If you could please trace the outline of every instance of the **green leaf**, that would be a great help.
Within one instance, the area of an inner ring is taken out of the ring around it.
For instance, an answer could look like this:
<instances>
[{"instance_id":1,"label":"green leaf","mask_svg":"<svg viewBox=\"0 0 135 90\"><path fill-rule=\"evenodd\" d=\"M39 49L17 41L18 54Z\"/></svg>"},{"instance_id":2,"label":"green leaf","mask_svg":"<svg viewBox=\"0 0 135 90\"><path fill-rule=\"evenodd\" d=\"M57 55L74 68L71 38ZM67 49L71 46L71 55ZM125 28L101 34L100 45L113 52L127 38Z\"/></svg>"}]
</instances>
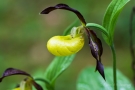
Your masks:
<instances>
[{"instance_id":1,"label":"green leaf","mask_svg":"<svg viewBox=\"0 0 135 90\"><path fill-rule=\"evenodd\" d=\"M65 56L62 57L58 56L54 58L54 59L47 69L44 76L45 76L45 79L49 81L51 85L52 85L61 73L66 70L69 65L71 64L75 56L75 54L74 54L70 56L67 56L63 57Z\"/></svg>"},{"instance_id":2,"label":"green leaf","mask_svg":"<svg viewBox=\"0 0 135 90\"><path fill-rule=\"evenodd\" d=\"M48 82L44 80L44 69L43 68L41 69L42 68L35 70L35 71L32 76L33 76L34 79L36 83L38 83L41 87L42 85L43 90L47 90L46 86L48 83ZM32 90L37 90L37 89L33 87Z\"/></svg>"},{"instance_id":3,"label":"green leaf","mask_svg":"<svg viewBox=\"0 0 135 90\"><path fill-rule=\"evenodd\" d=\"M106 81L96 72L94 72L94 67L88 67L86 68L81 72L77 82L77 90L114 90L113 83L113 69L111 68L105 68ZM118 90L134 90L134 87L133 87L131 82L118 70L117 71L117 78L118 86Z\"/></svg>"},{"instance_id":4,"label":"green leaf","mask_svg":"<svg viewBox=\"0 0 135 90\"><path fill-rule=\"evenodd\" d=\"M103 28L104 26L108 32L110 37L108 39L104 34L103 36L105 40L109 45L113 39L114 30L116 23L118 17L123 8L126 4L126 3L130 1L131 0L112 0L112 1L109 5L104 16L103 24Z\"/></svg>"},{"instance_id":5,"label":"green leaf","mask_svg":"<svg viewBox=\"0 0 135 90\"><path fill-rule=\"evenodd\" d=\"M98 24L94 23L87 23L86 26L88 28L91 30L99 30L100 31L108 37L109 37L108 31L102 26Z\"/></svg>"}]
</instances>

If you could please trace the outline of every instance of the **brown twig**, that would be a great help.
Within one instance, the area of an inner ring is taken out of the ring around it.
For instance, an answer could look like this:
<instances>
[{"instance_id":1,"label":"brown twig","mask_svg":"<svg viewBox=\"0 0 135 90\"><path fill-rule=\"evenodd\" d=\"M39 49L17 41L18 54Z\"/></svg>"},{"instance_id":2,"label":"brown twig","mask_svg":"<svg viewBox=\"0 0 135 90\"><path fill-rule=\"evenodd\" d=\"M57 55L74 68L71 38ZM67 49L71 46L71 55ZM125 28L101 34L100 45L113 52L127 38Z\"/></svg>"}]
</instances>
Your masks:
<instances>
[{"instance_id":1,"label":"brown twig","mask_svg":"<svg viewBox=\"0 0 135 90\"><path fill-rule=\"evenodd\" d=\"M134 43L133 39L134 41L133 36L134 38L133 33L133 20L135 13L135 7L133 7L130 18L130 25L129 29L130 37L130 50L132 58L132 63L133 75L134 73L133 78L133 83L135 87L135 52L134 48L135 50Z\"/></svg>"}]
</instances>

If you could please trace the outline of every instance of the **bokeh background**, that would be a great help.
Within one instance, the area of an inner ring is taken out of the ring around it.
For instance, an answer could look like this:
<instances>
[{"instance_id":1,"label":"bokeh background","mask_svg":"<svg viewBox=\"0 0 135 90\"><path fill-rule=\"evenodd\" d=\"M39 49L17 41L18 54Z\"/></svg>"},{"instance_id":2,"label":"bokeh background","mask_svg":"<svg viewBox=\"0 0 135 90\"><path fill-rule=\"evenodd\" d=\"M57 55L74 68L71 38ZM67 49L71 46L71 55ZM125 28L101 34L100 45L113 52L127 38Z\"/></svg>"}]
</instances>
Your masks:
<instances>
[{"instance_id":1,"label":"bokeh background","mask_svg":"<svg viewBox=\"0 0 135 90\"><path fill-rule=\"evenodd\" d=\"M87 22L102 24L103 17L106 9L111 0L0 0L0 76L6 68L12 67L27 71L31 74L33 74L38 71L42 70L44 71L50 63L54 57L54 56L47 51L46 44L48 39L55 35L62 35L63 31L74 21L77 19L76 15L68 11L62 10L56 10L47 15L38 15L45 7L52 6L59 3L65 3L81 12L85 18ZM135 4L135 0L131 0L124 8L122 12L119 17L116 27L115 34L114 38L115 42L117 57L117 68L126 76L132 81L133 75L131 67L131 61L132 61L129 48L129 21L132 8ZM70 66L57 80L56 86L56 90L76 90L76 81L78 76L82 69L88 66L95 66L95 59L91 55L87 40L86 41L85 45L82 50L78 52L76 58ZM105 67L112 66L112 57L110 49L107 45L102 38L101 33L97 32L98 35L101 39L103 44L104 52L102 57L102 61ZM0 90L11 90L12 87L11 84L17 85L15 84L18 83L23 79L19 76L13 76L5 79L0 84ZM79 22L78 26L81 24Z\"/></svg>"}]
</instances>

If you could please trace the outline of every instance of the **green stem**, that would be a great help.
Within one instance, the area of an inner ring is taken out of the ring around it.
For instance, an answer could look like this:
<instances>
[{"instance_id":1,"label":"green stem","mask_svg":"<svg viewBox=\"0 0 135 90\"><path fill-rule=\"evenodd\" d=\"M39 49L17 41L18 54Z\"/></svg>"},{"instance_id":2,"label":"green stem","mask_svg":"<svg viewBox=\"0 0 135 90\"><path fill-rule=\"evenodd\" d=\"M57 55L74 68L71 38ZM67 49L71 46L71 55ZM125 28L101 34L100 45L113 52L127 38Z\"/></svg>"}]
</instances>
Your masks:
<instances>
[{"instance_id":1,"label":"green stem","mask_svg":"<svg viewBox=\"0 0 135 90\"><path fill-rule=\"evenodd\" d=\"M37 78L33 80L38 81L40 81L44 83L45 83L46 86L48 90L54 90L54 84L49 84L51 83L46 80L42 78Z\"/></svg>"},{"instance_id":2,"label":"green stem","mask_svg":"<svg viewBox=\"0 0 135 90\"><path fill-rule=\"evenodd\" d=\"M116 54L114 44L113 44L109 47L111 47L111 49L113 56L113 74L114 86L114 90L117 90L117 78L116 65Z\"/></svg>"}]
</instances>

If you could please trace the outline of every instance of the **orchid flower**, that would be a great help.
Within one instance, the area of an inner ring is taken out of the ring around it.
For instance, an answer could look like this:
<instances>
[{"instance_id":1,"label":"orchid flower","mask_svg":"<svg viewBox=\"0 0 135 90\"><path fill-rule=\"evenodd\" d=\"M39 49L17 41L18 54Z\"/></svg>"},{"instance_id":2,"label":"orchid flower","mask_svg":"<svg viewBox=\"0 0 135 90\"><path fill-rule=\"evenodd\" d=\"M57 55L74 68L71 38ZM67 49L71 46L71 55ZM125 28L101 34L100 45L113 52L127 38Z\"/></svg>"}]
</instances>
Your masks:
<instances>
[{"instance_id":1,"label":"orchid flower","mask_svg":"<svg viewBox=\"0 0 135 90\"><path fill-rule=\"evenodd\" d=\"M91 52L93 56L96 60L97 65L96 66L96 71L98 70L102 77L105 79L104 70L103 66L101 62L101 56L103 52L102 44L99 38L98 38L93 30L91 30L91 28L86 27L86 23L87 24L82 14L78 11L72 8L65 4L57 4L57 5L49 7L43 10L40 14L48 14L52 11L58 9L62 9L70 11L76 14L79 19L80 20L82 24L81 25L77 27L73 27L71 30L69 35L63 36L54 36L48 40L47 44L47 48L49 52L56 56L66 56L71 55L78 52L80 50L81 50L84 45L84 34L86 34L88 38L89 42L88 43L91 50Z\"/></svg>"},{"instance_id":2,"label":"orchid flower","mask_svg":"<svg viewBox=\"0 0 135 90\"><path fill-rule=\"evenodd\" d=\"M5 70L1 78L0 77L0 82L2 82L2 80L6 77L14 75L24 75L28 77L26 78L22 81L21 82L19 85L20 86L18 86L12 90L32 90L32 86L33 86L37 89L35 90L43 90L43 88L37 83L36 83L34 79L31 75L24 71L17 69L13 68L9 68Z\"/></svg>"}]
</instances>

